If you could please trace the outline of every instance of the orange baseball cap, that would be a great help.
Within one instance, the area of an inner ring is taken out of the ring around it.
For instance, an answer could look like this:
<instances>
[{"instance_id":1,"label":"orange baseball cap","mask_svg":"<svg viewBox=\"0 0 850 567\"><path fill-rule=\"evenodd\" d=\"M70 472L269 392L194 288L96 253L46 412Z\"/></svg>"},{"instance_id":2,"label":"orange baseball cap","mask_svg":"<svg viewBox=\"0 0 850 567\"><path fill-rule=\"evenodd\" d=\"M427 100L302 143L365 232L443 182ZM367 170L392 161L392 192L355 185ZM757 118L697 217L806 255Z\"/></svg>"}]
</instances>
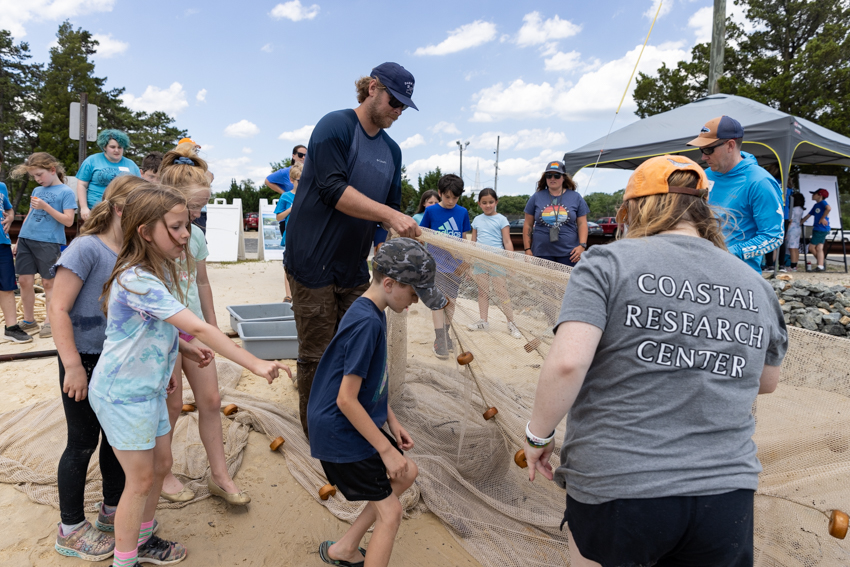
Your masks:
<instances>
[{"instance_id":1,"label":"orange baseball cap","mask_svg":"<svg viewBox=\"0 0 850 567\"><path fill-rule=\"evenodd\" d=\"M701 197L707 200L709 187L708 179L703 169L694 161L684 156L678 155L664 155L654 157L642 163L634 172L628 182L623 198L624 204L627 200L658 194L678 193ZM678 171L692 171L700 177L696 188L675 186L668 185L668 179L671 174ZM621 207L617 215L617 222L625 222L626 207Z\"/></svg>"},{"instance_id":2,"label":"orange baseball cap","mask_svg":"<svg viewBox=\"0 0 850 567\"><path fill-rule=\"evenodd\" d=\"M744 137L744 130L741 124L733 118L724 115L713 119L709 121L701 128L699 136L686 144L690 146L704 147L715 143L720 140L738 139Z\"/></svg>"},{"instance_id":3,"label":"orange baseball cap","mask_svg":"<svg viewBox=\"0 0 850 567\"><path fill-rule=\"evenodd\" d=\"M201 146L195 142L190 138L186 137L188 138L182 138L178 143L178 145L185 143L190 143L198 147L199 148L201 148Z\"/></svg>"}]
</instances>

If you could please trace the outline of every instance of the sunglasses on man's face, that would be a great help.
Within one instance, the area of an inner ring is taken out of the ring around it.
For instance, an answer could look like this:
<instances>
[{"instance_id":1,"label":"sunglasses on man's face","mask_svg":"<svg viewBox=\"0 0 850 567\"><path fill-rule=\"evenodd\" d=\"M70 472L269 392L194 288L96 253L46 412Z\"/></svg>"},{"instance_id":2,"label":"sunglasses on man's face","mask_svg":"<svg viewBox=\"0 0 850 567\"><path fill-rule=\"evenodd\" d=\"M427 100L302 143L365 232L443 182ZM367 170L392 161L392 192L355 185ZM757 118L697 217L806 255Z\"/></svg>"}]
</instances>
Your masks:
<instances>
[{"instance_id":1,"label":"sunglasses on man's face","mask_svg":"<svg viewBox=\"0 0 850 567\"><path fill-rule=\"evenodd\" d=\"M724 140L717 144L710 146L700 148L700 152L705 156L712 155L716 148L723 146L727 142Z\"/></svg>"},{"instance_id":2,"label":"sunglasses on man's face","mask_svg":"<svg viewBox=\"0 0 850 567\"><path fill-rule=\"evenodd\" d=\"M382 87L387 93L389 97L389 105L394 109L401 109L403 113L403 111L410 107L403 103L393 96L391 92L385 87Z\"/></svg>"},{"instance_id":3,"label":"sunglasses on man's face","mask_svg":"<svg viewBox=\"0 0 850 567\"><path fill-rule=\"evenodd\" d=\"M545 176L546 179L561 179L562 175L559 173L546 173Z\"/></svg>"},{"instance_id":4,"label":"sunglasses on man's face","mask_svg":"<svg viewBox=\"0 0 850 567\"><path fill-rule=\"evenodd\" d=\"M295 154L298 158L302 158L302 159L306 157L306 153L300 152L296 152Z\"/></svg>"}]
</instances>

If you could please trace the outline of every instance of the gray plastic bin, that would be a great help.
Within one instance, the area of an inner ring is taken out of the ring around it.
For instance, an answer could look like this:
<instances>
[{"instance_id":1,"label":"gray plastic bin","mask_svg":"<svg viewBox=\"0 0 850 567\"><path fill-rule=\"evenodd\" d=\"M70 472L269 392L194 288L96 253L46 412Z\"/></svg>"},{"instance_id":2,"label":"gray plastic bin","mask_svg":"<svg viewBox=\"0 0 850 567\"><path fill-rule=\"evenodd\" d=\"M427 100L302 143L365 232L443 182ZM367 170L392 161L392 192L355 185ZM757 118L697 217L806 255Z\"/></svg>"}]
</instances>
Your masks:
<instances>
[{"instance_id":1,"label":"gray plastic bin","mask_svg":"<svg viewBox=\"0 0 850 567\"><path fill-rule=\"evenodd\" d=\"M237 324L247 322L266 322L273 321L294 320L294 316L291 303L272 303L270 304L258 304L227 306L227 309L230 314L230 325L233 330L237 332Z\"/></svg>"},{"instance_id":2,"label":"gray plastic bin","mask_svg":"<svg viewBox=\"0 0 850 567\"><path fill-rule=\"evenodd\" d=\"M261 359L267 360L296 359L298 355L298 341L296 328L294 320L289 321L247 322L237 324L237 332L242 341L243 346L248 352Z\"/></svg>"}]
</instances>

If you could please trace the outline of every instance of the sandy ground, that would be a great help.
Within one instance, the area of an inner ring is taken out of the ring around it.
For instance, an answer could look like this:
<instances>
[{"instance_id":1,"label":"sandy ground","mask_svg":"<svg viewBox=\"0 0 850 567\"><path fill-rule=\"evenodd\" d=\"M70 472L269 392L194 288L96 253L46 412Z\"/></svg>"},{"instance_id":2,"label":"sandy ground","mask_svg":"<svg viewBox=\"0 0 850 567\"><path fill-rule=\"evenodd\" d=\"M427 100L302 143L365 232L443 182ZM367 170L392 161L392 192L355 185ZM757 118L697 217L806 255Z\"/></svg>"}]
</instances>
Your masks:
<instances>
[{"instance_id":1,"label":"sandy ground","mask_svg":"<svg viewBox=\"0 0 850 567\"><path fill-rule=\"evenodd\" d=\"M230 565L258 565L281 566L323 565L317 553L318 545L325 539L338 539L348 526L318 504L292 477L281 454L269 452L266 437L252 431L236 481L252 495L252 503L243 509L231 508L219 499L210 498L177 510L162 510L157 514L162 526L159 535L185 544L190 554L182 564L187 566ZM86 565L83 561L60 556L53 549L59 510L32 502L11 485L0 485L0 565L16 567ZM275 302L283 299L282 269L279 262L242 262L234 264L210 264L208 268L215 299L219 328L230 331L226 305ZM434 514L428 513L403 522L397 538L391 566L475 566L479 564L456 542ZM54 357L0 364L0 394L4 400L3 411L10 411L59 395L57 361ZM271 385L245 371L238 389L293 408L297 407L297 392L285 376ZM36 338L31 344L0 343L0 354L55 349L52 339ZM97 565L111 565L110 560Z\"/></svg>"}]
</instances>

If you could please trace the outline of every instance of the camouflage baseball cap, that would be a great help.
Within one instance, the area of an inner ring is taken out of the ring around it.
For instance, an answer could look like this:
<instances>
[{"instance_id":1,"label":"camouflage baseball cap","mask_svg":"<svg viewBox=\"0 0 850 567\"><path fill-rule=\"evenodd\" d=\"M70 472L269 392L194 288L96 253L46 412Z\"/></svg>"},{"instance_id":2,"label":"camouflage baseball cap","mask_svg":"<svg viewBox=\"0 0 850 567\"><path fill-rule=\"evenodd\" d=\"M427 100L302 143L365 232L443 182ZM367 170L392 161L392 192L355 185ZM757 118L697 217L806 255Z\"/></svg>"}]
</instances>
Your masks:
<instances>
[{"instance_id":1,"label":"camouflage baseball cap","mask_svg":"<svg viewBox=\"0 0 850 567\"><path fill-rule=\"evenodd\" d=\"M423 303L431 310L440 310L448 303L442 292L435 286L436 264L432 256L418 241L408 238L395 238L386 242L373 258L372 263L373 269L377 270L390 278L403 284L412 286Z\"/></svg>"}]
</instances>

